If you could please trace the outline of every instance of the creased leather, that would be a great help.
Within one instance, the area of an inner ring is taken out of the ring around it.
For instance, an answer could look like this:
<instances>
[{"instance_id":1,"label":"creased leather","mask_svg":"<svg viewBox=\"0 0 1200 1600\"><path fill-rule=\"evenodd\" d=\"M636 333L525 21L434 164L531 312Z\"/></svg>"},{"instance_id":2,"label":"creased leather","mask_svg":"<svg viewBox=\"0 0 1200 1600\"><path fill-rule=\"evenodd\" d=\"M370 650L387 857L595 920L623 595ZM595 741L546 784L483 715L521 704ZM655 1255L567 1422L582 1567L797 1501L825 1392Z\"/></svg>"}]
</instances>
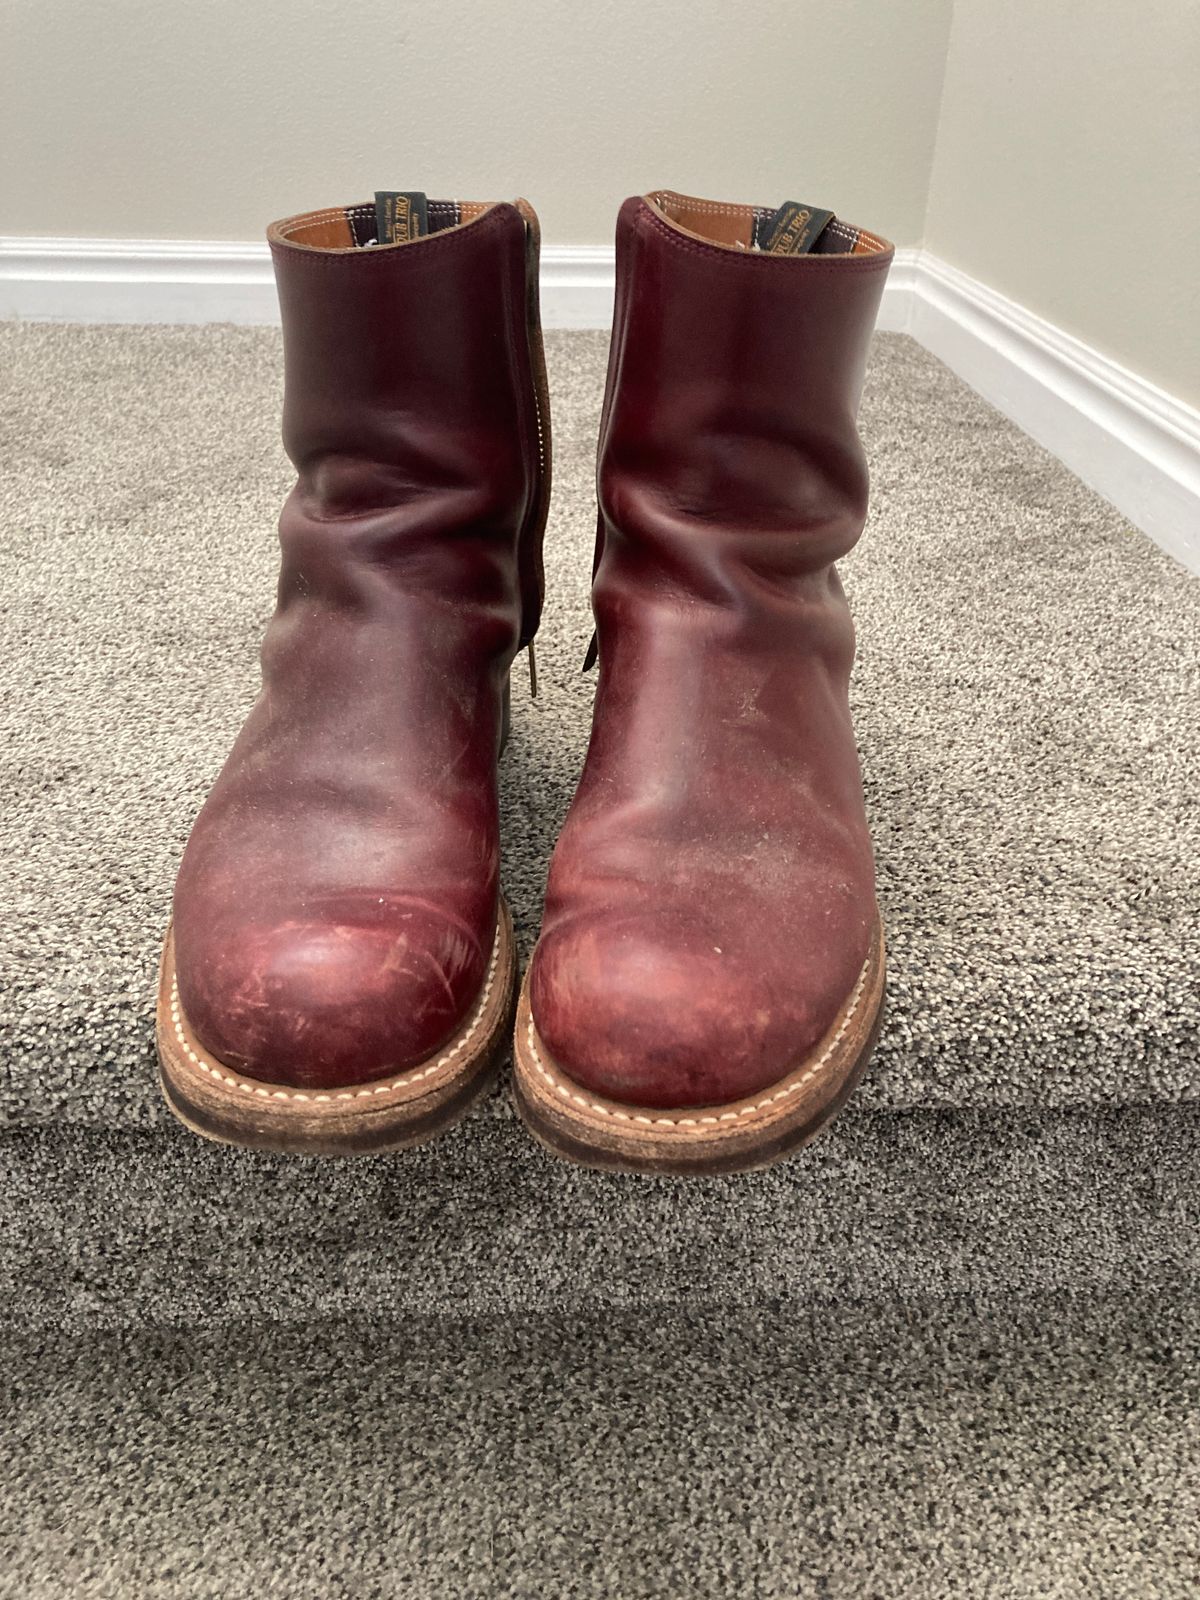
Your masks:
<instances>
[{"instance_id":1,"label":"creased leather","mask_svg":"<svg viewBox=\"0 0 1200 1600\"><path fill-rule=\"evenodd\" d=\"M857 542L866 516L867 471L855 421L870 336L891 255L775 257L709 245L682 233L641 198L625 203L617 227L618 296L599 458L600 529L593 592L600 670L586 766L551 863L543 928L530 973L532 1017L545 1047L576 1082L620 1101L651 1107L710 1105L757 1092L786 1075L819 1040L854 987L866 957L874 915L874 868L847 696L855 630L833 562Z\"/></svg>"},{"instance_id":2,"label":"creased leather","mask_svg":"<svg viewBox=\"0 0 1200 1600\"><path fill-rule=\"evenodd\" d=\"M195 825L184 856L174 897L174 935L182 1006L202 1043L224 1062L271 1082L327 1087L366 1081L426 1060L458 1031L481 995L499 910L496 763L507 674L520 638L536 626L540 557L524 550L531 587L522 596L520 539L533 540L540 463L526 311L526 227L515 206L496 204L468 225L394 248L326 252L271 237L285 335L284 442L299 478L281 514L279 599L262 648L262 690Z\"/></svg>"}]
</instances>

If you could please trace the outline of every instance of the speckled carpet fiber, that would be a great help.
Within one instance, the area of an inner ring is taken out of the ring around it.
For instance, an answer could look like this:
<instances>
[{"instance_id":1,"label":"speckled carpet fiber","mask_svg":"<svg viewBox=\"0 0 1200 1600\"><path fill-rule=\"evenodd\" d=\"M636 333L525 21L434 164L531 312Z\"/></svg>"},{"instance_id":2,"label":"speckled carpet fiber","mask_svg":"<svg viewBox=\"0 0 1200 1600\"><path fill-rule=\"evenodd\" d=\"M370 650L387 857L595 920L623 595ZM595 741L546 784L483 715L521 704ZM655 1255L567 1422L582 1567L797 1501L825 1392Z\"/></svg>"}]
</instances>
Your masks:
<instances>
[{"instance_id":1,"label":"speckled carpet fiber","mask_svg":"<svg viewBox=\"0 0 1200 1600\"><path fill-rule=\"evenodd\" d=\"M905 338L879 339L861 422L874 475L867 535L843 568L861 640L854 694L889 942L889 1022L860 1098L874 1108L1150 1103L1200 1094L1200 585ZM257 641L274 599L276 515L292 476L278 444L279 346L273 330L54 328L0 327L0 547L6 643L0 674L5 919L0 924L0 1117L15 1125L151 1126L163 1120L152 1069L152 974L178 857L192 819L257 688ZM587 640L595 442L606 340L594 333L550 339L557 476L547 540L548 606L539 646L542 692L534 704L515 677L515 736L505 762L505 878L525 953L536 935L546 862L581 764L594 683L579 670Z\"/></svg>"},{"instance_id":2,"label":"speckled carpet fiber","mask_svg":"<svg viewBox=\"0 0 1200 1600\"><path fill-rule=\"evenodd\" d=\"M629 1180L556 1165L522 1135L501 1095L438 1144L396 1159L321 1164L215 1149L187 1137L159 1107L152 1060L152 974L182 840L250 699L274 581L274 523L291 474L278 446L279 336L269 330L64 328L0 325L0 910L0 1265L10 1330L1 1351L9 1425L0 1431L0 1595L85 1597L514 1595L917 1600L1149 1600L1200 1593L1200 1307L1200 586L907 339L878 339L862 417L875 488L866 538L842 568L861 640L853 692L891 952L889 1020L872 1072L834 1130L794 1164L739 1180ZM606 340L576 333L549 338L556 464L538 702L515 679L515 733L504 763L505 880L526 954L535 936L546 862L582 760L593 684L578 672L587 640L593 460Z\"/></svg>"},{"instance_id":3,"label":"speckled carpet fiber","mask_svg":"<svg viewBox=\"0 0 1200 1600\"><path fill-rule=\"evenodd\" d=\"M1200 1320L1194 1307L1053 1299L1003 1309L845 1306L804 1310L769 1304L731 1315L691 1306L670 1319L633 1313L472 1321L402 1318L386 1324L336 1320L286 1330L242 1323L203 1333L161 1330L54 1345L23 1341L5 1362L13 1397L4 1434L6 1552L0 1595L115 1600L410 1600L693 1600L1194 1600L1200 1568L1200 1493L1194 1444L1200 1392Z\"/></svg>"},{"instance_id":4,"label":"speckled carpet fiber","mask_svg":"<svg viewBox=\"0 0 1200 1600\"><path fill-rule=\"evenodd\" d=\"M1200 1107L1070 1112L848 1113L797 1163L747 1178L680 1182L592 1173L543 1156L509 1115L486 1117L400 1159L332 1163L232 1151L174 1134L30 1130L0 1138L0 1186L14 1198L0 1246L0 1277L18 1293L24 1313L58 1333L166 1322L193 1327L232 1320L297 1321L309 1316L406 1313L446 1317L706 1305L745 1308L764 1303L963 1296L1000 1305L1011 1293L1185 1293L1200 1271Z\"/></svg>"}]
</instances>

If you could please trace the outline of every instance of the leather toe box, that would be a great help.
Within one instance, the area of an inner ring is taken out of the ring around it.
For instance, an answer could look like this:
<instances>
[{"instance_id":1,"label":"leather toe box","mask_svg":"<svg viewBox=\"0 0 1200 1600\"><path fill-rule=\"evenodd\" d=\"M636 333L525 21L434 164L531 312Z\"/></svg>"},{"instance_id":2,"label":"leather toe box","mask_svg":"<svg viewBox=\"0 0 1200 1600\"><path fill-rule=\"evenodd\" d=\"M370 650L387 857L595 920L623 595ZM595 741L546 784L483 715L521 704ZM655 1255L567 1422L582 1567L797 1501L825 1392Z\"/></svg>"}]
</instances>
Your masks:
<instances>
[{"instance_id":1,"label":"leather toe box","mask_svg":"<svg viewBox=\"0 0 1200 1600\"><path fill-rule=\"evenodd\" d=\"M701 919L650 916L625 919L581 916L564 921L542 937L530 973L530 1003L537 1034L559 1067L578 1083L610 1099L651 1109L726 1104L763 1090L793 1070L821 1038L845 1000L858 969L848 969L844 948L783 953L748 940L726 941Z\"/></svg>"},{"instance_id":2,"label":"leather toe box","mask_svg":"<svg viewBox=\"0 0 1200 1600\"><path fill-rule=\"evenodd\" d=\"M459 1030L476 1002L485 979L490 950L466 925L425 904L374 897L362 902L309 907L288 917L201 925L177 919L174 933L181 1004L198 1039L217 1058L251 1077L297 1087L334 1088L388 1076L425 1062Z\"/></svg>"}]
</instances>

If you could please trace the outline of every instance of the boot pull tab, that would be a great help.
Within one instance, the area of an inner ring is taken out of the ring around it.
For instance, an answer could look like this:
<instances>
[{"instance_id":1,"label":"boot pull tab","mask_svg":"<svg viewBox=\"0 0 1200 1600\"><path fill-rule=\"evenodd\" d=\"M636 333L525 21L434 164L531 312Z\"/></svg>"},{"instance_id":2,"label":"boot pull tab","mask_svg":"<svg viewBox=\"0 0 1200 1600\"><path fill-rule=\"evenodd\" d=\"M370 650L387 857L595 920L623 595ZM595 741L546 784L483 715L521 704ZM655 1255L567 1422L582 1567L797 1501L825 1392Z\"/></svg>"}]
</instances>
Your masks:
<instances>
[{"instance_id":1,"label":"boot pull tab","mask_svg":"<svg viewBox=\"0 0 1200 1600\"><path fill-rule=\"evenodd\" d=\"M384 245L407 242L427 235L429 231L428 205L426 193L414 191L375 191L376 237L378 243Z\"/></svg>"},{"instance_id":2,"label":"boot pull tab","mask_svg":"<svg viewBox=\"0 0 1200 1600\"><path fill-rule=\"evenodd\" d=\"M598 640L598 633L594 630L588 645L581 671L586 674L596 663L599 651Z\"/></svg>"},{"instance_id":3,"label":"boot pull tab","mask_svg":"<svg viewBox=\"0 0 1200 1600\"><path fill-rule=\"evenodd\" d=\"M536 656L534 640L530 639L527 648L528 666L531 698L536 699L538 694Z\"/></svg>"},{"instance_id":4,"label":"boot pull tab","mask_svg":"<svg viewBox=\"0 0 1200 1600\"><path fill-rule=\"evenodd\" d=\"M793 201L787 201L772 214L756 217L754 245L765 253L780 255L800 255L809 253L835 217L831 211L806 205Z\"/></svg>"}]
</instances>

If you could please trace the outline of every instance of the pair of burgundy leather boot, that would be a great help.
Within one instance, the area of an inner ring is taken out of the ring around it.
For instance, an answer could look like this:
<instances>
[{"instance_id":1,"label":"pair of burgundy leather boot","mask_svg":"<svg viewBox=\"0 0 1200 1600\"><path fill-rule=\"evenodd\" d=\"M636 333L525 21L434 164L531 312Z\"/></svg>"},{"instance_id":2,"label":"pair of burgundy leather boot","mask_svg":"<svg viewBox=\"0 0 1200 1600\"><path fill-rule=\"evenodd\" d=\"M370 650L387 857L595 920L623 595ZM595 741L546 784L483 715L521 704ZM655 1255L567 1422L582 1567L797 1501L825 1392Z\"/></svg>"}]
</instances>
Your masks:
<instances>
[{"instance_id":1,"label":"pair of burgundy leather boot","mask_svg":"<svg viewBox=\"0 0 1200 1600\"><path fill-rule=\"evenodd\" d=\"M161 970L157 1034L168 1103L197 1132L239 1144L338 1154L405 1147L451 1124L489 1087L515 1036L514 1097L540 1140L578 1161L637 1170L723 1171L764 1165L804 1143L836 1112L862 1073L876 1034L884 992L883 941L847 691L855 634L833 562L857 541L866 515L867 472L854 422L866 353L892 250L883 240L811 208L725 205L659 192L625 202L617 226L617 299L599 451L599 521L593 593L599 677L587 763L552 861L542 931L520 997L511 919L500 891L497 783L513 659L539 626L551 437L538 313L538 224L528 204L436 202L411 194L291 218L269 229L285 332L284 440L299 477L282 513L279 602L262 648L263 689L194 828L181 865Z\"/></svg>"}]
</instances>

